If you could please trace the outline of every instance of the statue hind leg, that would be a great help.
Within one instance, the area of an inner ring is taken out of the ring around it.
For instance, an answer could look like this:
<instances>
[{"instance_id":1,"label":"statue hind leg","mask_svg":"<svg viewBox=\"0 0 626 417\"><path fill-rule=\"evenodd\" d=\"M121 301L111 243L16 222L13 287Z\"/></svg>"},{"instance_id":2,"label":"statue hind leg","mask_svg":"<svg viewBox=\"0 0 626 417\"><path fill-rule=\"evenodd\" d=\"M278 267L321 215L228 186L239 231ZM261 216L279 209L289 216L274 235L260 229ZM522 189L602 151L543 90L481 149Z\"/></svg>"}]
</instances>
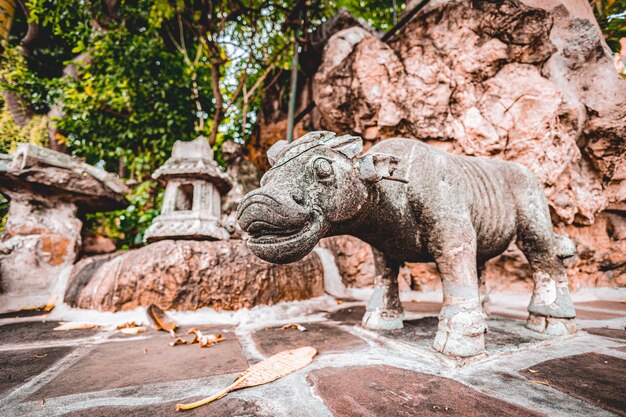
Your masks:
<instances>
[{"instance_id":1,"label":"statue hind leg","mask_svg":"<svg viewBox=\"0 0 626 417\"><path fill-rule=\"evenodd\" d=\"M558 237L554 234L546 201L541 189L541 195L531 196L519 218L517 245L525 255L533 272L534 290L528 309L529 313L527 327L532 330L553 335L566 335L575 331L575 309L569 293L567 275L561 258L571 256L574 251L570 248L564 248L564 242L573 245L567 238Z\"/></svg>"}]
</instances>

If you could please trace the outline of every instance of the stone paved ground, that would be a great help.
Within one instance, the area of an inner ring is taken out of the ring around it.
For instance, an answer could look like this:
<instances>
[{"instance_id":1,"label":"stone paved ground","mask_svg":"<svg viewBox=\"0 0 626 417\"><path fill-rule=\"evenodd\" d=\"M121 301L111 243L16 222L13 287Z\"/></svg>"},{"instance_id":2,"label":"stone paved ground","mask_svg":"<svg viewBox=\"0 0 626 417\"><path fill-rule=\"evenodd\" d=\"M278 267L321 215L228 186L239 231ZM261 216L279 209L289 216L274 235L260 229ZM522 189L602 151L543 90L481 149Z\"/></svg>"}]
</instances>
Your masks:
<instances>
[{"instance_id":1,"label":"stone paved ground","mask_svg":"<svg viewBox=\"0 0 626 417\"><path fill-rule=\"evenodd\" d=\"M202 350L197 344L169 347L170 334L153 330L133 336L99 330L51 331L57 323L44 315L3 314L0 319L0 416L223 416L516 416L593 416L626 415L626 303L613 301L596 301L577 304L579 333L563 339L553 339L532 333L523 327L524 309L494 305L488 322L487 356L459 362L439 355L430 348L436 327L439 302L406 302L406 329L384 333L371 332L358 326L365 307L359 302L336 303L330 299L324 310L280 321L258 320L252 324L200 326L204 332L220 332L226 337L226 341ZM230 383L237 374L252 364L274 353L305 345L313 345L320 352L310 366L273 383L235 392L213 404L183 413L175 411L175 403L182 401L188 402L211 394ZM303 324L307 331L281 330L274 327L289 322Z\"/></svg>"}]
</instances>

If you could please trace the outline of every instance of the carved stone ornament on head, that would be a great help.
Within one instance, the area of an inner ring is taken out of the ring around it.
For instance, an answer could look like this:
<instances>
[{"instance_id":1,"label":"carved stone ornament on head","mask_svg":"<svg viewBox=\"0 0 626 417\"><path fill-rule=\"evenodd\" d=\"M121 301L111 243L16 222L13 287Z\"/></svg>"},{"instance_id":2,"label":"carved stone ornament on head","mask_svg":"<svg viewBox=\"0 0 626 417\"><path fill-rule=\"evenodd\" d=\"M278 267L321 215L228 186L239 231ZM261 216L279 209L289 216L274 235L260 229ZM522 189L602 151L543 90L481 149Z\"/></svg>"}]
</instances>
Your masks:
<instances>
[{"instance_id":1,"label":"carved stone ornament on head","mask_svg":"<svg viewBox=\"0 0 626 417\"><path fill-rule=\"evenodd\" d=\"M159 168L155 172L152 177L165 185L165 193L160 215L156 217L151 225L146 231L144 239L149 242L166 239L194 239L229 240L229 233L221 224L220 219L221 209L220 194L225 194L232 188L232 183L227 174L223 172L213 158L213 152L206 138L199 137L192 141L178 141L174 144L171 157Z\"/></svg>"},{"instance_id":2,"label":"carved stone ornament on head","mask_svg":"<svg viewBox=\"0 0 626 417\"><path fill-rule=\"evenodd\" d=\"M337 137L333 132L309 132L291 145L282 140L268 150L267 156L273 167L263 176L260 188L247 194L238 207L238 219L243 230L250 234L247 244L253 253L266 261L284 263L296 261L310 252L322 237L345 234L356 236L372 246L376 264L375 289L362 321L366 328L387 330L402 328L403 311L399 298L397 276L403 262L436 262L443 284L443 304L433 348L447 355L463 357L483 353L485 325L479 297L478 266L504 252L514 239L531 263L535 288L529 307L530 317L526 327L539 332L560 335L574 331L575 313L562 260L575 254L575 247L569 239L554 234L544 190L530 171L520 164L450 154L416 140L390 139L381 142L359 157L363 147L361 138L349 135Z\"/></svg>"}]
</instances>

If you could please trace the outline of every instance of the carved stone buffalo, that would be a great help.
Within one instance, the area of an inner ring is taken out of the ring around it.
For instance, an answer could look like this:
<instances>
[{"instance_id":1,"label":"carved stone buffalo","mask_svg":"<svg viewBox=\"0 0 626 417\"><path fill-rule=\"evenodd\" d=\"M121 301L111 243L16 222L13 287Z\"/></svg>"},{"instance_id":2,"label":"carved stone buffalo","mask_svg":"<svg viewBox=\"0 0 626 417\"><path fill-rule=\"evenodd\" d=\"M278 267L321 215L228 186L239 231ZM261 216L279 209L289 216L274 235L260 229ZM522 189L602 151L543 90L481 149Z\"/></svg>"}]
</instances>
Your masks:
<instances>
[{"instance_id":1,"label":"carved stone buffalo","mask_svg":"<svg viewBox=\"0 0 626 417\"><path fill-rule=\"evenodd\" d=\"M479 296L478 273L486 261L502 253L514 241L523 252L533 271L534 291L529 307L530 316L527 326L533 330L558 335L573 331L574 308L570 296L562 259L573 255L576 249L570 240L553 232L548 206L542 187L530 171L516 163L450 154L416 140L402 139L384 140L359 157L363 147L361 138L349 135L338 137L332 132L311 132L291 144L281 141L271 147L267 155L272 167L262 178L261 187L245 196L238 208L239 224L250 236L247 243L252 252L264 260L277 263L293 262L307 255L322 237L345 234L356 236L372 246L377 270L374 292L363 319L363 326L372 329L397 329L402 327L402 308L398 293L397 274L403 262L436 262L443 285L443 303L434 344L436 350L451 356L471 356L483 352L485 325Z\"/></svg>"}]
</instances>

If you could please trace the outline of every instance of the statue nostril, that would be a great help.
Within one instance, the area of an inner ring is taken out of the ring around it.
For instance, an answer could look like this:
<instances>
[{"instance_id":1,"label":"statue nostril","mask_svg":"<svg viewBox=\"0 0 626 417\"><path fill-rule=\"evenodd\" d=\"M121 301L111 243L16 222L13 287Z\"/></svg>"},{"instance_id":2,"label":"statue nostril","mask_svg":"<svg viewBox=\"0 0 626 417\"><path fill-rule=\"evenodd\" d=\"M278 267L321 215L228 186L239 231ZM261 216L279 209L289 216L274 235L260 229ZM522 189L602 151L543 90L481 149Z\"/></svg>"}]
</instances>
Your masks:
<instances>
[{"instance_id":1,"label":"statue nostril","mask_svg":"<svg viewBox=\"0 0 626 417\"><path fill-rule=\"evenodd\" d=\"M302 193L300 192L294 192L293 194L292 192L292 197L295 202L300 205L303 205L304 203L304 198Z\"/></svg>"}]
</instances>

